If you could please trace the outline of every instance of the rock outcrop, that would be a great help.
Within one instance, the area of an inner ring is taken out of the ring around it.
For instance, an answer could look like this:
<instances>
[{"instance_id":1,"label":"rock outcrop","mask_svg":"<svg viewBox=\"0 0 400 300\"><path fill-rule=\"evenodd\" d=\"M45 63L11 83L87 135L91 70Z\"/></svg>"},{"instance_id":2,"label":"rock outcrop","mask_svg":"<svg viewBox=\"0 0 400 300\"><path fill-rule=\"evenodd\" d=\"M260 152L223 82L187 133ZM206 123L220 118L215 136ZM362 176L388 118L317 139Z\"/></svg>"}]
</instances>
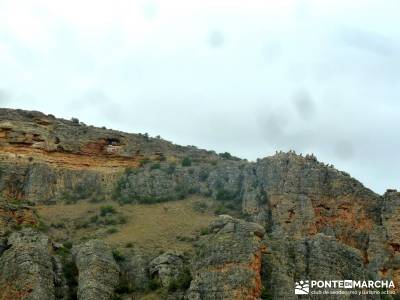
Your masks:
<instances>
[{"instance_id":1,"label":"rock outcrop","mask_svg":"<svg viewBox=\"0 0 400 300\"><path fill-rule=\"evenodd\" d=\"M210 233L202 238L197 245L197 254L193 260L193 280L190 286L188 298L192 300L223 299L232 299L255 300L260 298L262 290L261 275L260 276L262 251L264 250L261 240L265 232L262 226L254 223L249 223L226 215L220 217L210 225Z\"/></svg>"},{"instance_id":2,"label":"rock outcrop","mask_svg":"<svg viewBox=\"0 0 400 300\"><path fill-rule=\"evenodd\" d=\"M87 300L106 300L111 299L118 284L119 280L119 268L113 257L112 253L102 241L96 240L91 240L73 248L72 251L79 274L77 295L78 299Z\"/></svg>"},{"instance_id":3,"label":"rock outcrop","mask_svg":"<svg viewBox=\"0 0 400 300\"><path fill-rule=\"evenodd\" d=\"M15 203L9 203L0 200L0 237L3 237L22 226L34 226L38 225L38 219L33 208L27 205L19 205Z\"/></svg>"},{"instance_id":4,"label":"rock outcrop","mask_svg":"<svg viewBox=\"0 0 400 300\"><path fill-rule=\"evenodd\" d=\"M28 299L37 300L50 299L55 299L56 291L55 281L57 281L52 258L50 250L51 246L46 236L31 229L24 229L24 230L12 233L8 238L6 249L0 257L0 299L9 300Z\"/></svg>"},{"instance_id":5,"label":"rock outcrop","mask_svg":"<svg viewBox=\"0 0 400 300\"><path fill-rule=\"evenodd\" d=\"M148 257L140 254L135 254L133 255L128 255L126 259L120 266L121 276L120 275L121 280L120 284L122 283L125 289L136 291L144 291L149 289L150 281L150 270L149 272L150 265Z\"/></svg>"},{"instance_id":6,"label":"rock outcrop","mask_svg":"<svg viewBox=\"0 0 400 300\"><path fill-rule=\"evenodd\" d=\"M389 256L380 255L383 262L380 269L378 271L382 278L393 278L397 284L396 291L400 294L400 217L400 193L395 190L388 190L383 197L384 200L382 212L382 226L385 230L387 239L386 238L387 252L389 252Z\"/></svg>"},{"instance_id":7,"label":"rock outcrop","mask_svg":"<svg viewBox=\"0 0 400 300\"><path fill-rule=\"evenodd\" d=\"M159 279L161 286L165 287L169 287L171 283L179 277L182 273L184 269L184 259L182 253L171 252L167 252L153 259L150 263L150 275L154 280L154 278Z\"/></svg>"},{"instance_id":8,"label":"rock outcrop","mask_svg":"<svg viewBox=\"0 0 400 300\"><path fill-rule=\"evenodd\" d=\"M364 258L362 252L344 244L332 237L322 233L309 237L296 240L289 238L282 232L277 232L266 238L267 251L263 256L263 281L266 297L273 299L298 299L293 290L296 281L305 280L370 280L370 273L365 269ZM335 295L333 299L381 299L376 295ZM328 295L313 295L313 299L327 299Z\"/></svg>"}]
</instances>

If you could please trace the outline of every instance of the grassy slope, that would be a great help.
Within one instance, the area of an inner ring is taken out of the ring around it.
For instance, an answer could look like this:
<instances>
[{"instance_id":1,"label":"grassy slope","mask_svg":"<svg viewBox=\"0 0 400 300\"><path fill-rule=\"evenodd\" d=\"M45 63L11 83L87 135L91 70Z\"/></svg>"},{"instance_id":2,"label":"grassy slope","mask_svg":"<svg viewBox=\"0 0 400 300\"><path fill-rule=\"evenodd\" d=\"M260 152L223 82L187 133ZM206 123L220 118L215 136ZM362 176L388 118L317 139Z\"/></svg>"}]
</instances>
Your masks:
<instances>
[{"instance_id":1,"label":"grassy slope","mask_svg":"<svg viewBox=\"0 0 400 300\"><path fill-rule=\"evenodd\" d=\"M49 206L37 206L37 211L44 224L49 225L49 234L56 240L63 242L69 240L75 243L81 240L89 238L101 238L114 247L123 247L128 243L132 243L134 248L139 248L152 253L168 250L179 250L183 251L191 249L191 242L177 240L178 235L186 237L197 234L202 228L206 227L214 217L213 209L214 205L212 201L196 196L188 199L149 205L139 205L131 204L120 206L114 202L92 203L83 200L71 205L60 204ZM105 205L112 205L117 211L108 217L118 219L122 217L126 220L126 224L108 225L100 225L90 221L91 216L98 215L101 221L100 208ZM192 208L196 202L206 202L209 208L202 212L197 211ZM117 229L114 233L110 232L110 228ZM90 225L81 227L85 223Z\"/></svg>"}]
</instances>

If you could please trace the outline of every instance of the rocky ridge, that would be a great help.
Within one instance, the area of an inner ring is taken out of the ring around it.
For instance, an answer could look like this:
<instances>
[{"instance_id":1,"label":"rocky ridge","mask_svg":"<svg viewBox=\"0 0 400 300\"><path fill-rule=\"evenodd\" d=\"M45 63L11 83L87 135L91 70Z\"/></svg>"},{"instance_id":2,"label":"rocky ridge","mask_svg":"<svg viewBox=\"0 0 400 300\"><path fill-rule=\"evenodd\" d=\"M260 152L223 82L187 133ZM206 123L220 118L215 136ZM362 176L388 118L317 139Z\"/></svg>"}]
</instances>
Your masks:
<instances>
[{"instance_id":1,"label":"rocky ridge","mask_svg":"<svg viewBox=\"0 0 400 300\"><path fill-rule=\"evenodd\" d=\"M118 261L101 241L89 241L85 244L74 246L68 258L83 276L76 277L78 299L94 299L101 292L105 299L111 299L119 288L127 296L133 289L121 289L120 283L129 281L127 285L143 291L156 283L168 292L161 297L203 299L298 299L293 293L294 282L303 279L391 279L400 287L400 236L398 215L400 208L400 193L390 190L382 196L376 194L345 173L320 162L312 155L301 156L293 152L276 154L253 162L237 159L229 155L175 145L161 139L87 126L76 120L67 121L37 112L0 109L0 233L0 287L15 299L38 299L39 295L48 299L68 297L63 291L63 283L72 281L61 277L57 261L58 251L48 247L48 238L35 231L18 231L23 227L40 227L32 205L40 203L50 204L64 201L97 200L111 199L120 203L153 203L185 198L192 193L202 195L236 209L244 220L223 216L210 225L209 232L195 242L196 253L190 258L175 253L167 253L157 257L146 257L146 253L130 255L123 261ZM29 258L29 264L43 270L43 279L24 277L25 264L10 258L17 253L31 257L39 250L44 257ZM185 272L190 273L183 284L177 282ZM15 269L13 277L3 270ZM140 276L129 271L140 270ZM324 299L315 295L311 299ZM54 261L51 265L43 261ZM93 267L100 272L92 272Z\"/></svg>"}]
</instances>

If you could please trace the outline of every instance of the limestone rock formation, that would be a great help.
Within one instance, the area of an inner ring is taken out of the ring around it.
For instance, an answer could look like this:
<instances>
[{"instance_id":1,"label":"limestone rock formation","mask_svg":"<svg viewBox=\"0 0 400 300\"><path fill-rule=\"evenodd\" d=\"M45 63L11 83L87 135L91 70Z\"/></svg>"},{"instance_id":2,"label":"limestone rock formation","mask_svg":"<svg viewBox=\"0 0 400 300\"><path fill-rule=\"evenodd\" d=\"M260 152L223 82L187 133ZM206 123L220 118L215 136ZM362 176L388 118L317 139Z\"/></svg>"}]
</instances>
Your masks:
<instances>
[{"instance_id":1,"label":"limestone rock formation","mask_svg":"<svg viewBox=\"0 0 400 300\"><path fill-rule=\"evenodd\" d=\"M111 299L114 294L114 290L118 284L119 280L119 268L115 261L111 252L103 242L98 240L91 240L73 248L74 259L79 273L78 288L78 299L87 300L106 300Z\"/></svg>"},{"instance_id":2,"label":"limestone rock formation","mask_svg":"<svg viewBox=\"0 0 400 300\"><path fill-rule=\"evenodd\" d=\"M33 208L29 206L25 205L20 205L6 202L0 200L0 238L5 236L14 230L22 226L33 226L38 224L38 220Z\"/></svg>"},{"instance_id":3,"label":"limestone rock formation","mask_svg":"<svg viewBox=\"0 0 400 300\"><path fill-rule=\"evenodd\" d=\"M169 287L172 282L177 279L184 269L184 259L182 253L172 252L163 253L163 254L153 259L150 263L150 275L152 278L156 278L160 280L161 286L165 287Z\"/></svg>"},{"instance_id":4,"label":"limestone rock formation","mask_svg":"<svg viewBox=\"0 0 400 300\"><path fill-rule=\"evenodd\" d=\"M250 223L225 215L220 217L210 225L210 234L203 237L197 246L197 254L193 260L194 277L189 290L189 299L193 300L222 299L234 299L253 300L261 298L262 286L260 274L263 248L261 240L265 232L261 225Z\"/></svg>"},{"instance_id":5,"label":"limestone rock formation","mask_svg":"<svg viewBox=\"0 0 400 300\"><path fill-rule=\"evenodd\" d=\"M389 258L383 263L379 272L382 277L387 278L393 278L398 285L397 285L396 289L399 294L400 292L400 217L400 193L395 190L388 190L383 197L384 200L382 212L382 223L384 230L385 228L387 238L386 243L389 254Z\"/></svg>"},{"instance_id":6,"label":"limestone rock formation","mask_svg":"<svg viewBox=\"0 0 400 300\"><path fill-rule=\"evenodd\" d=\"M55 285L56 277L53 268L53 262L50 250L51 246L47 237L31 229L24 229L24 230L12 233L8 238L7 243L7 248L0 257L0 299L10 300L27 299L37 300L50 299L55 299L56 289Z\"/></svg>"},{"instance_id":7,"label":"limestone rock formation","mask_svg":"<svg viewBox=\"0 0 400 300\"><path fill-rule=\"evenodd\" d=\"M366 280L370 279L370 275L365 268L364 259L362 252L344 244L332 237L322 233L309 237L296 240L291 239L285 236L283 232L277 233L277 232L265 239L267 249L263 257L263 274L268 274L268 276L263 276L263 283L266 295L272 299L297 299L293 292L293 288L296 281L305 280ZM353 296L349 295L335 295L335 299L381 299L376 295ZM326 299L327 295L314 295L312 299Z\"/></svg>"},{"instance_id":8,"label":"limestone rock formation","mask_svg":"<svg viewBox=\"0 0 400 300\"><path fill-rule=\"evenodd\" d=\"M120 266L121 276L120 275L121 281L129 290L142 291L149 289L150 281L150 270L149 272L150 265L149 258L141 254L128 255L126 259Z\"/></svg>"}]
</instances>

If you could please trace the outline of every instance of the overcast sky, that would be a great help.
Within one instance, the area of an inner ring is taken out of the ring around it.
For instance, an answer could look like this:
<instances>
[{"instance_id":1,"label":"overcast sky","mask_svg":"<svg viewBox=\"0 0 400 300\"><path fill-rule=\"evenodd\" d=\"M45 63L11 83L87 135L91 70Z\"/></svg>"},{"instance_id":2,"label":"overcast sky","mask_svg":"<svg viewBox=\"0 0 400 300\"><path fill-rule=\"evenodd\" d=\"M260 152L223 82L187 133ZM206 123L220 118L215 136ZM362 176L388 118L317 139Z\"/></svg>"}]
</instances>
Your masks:
<instances>
[{"instance_id":1,"label":"overcast sky","mask_svg":"<svg viewBox=\"0 0 400 300\"><path fill-rule=\"evenodd\" d=\"M66 118L77 117L86 123L131 132L148 132L179 144L230 152L237 156L251 160L274 154L275 150L295 150L302 153L315 153L318 159L348 172L379 194L387 188L400 188L400 51L400 0L356 1L302 0L258 1L212 0L108 1L0 0L0 106L36 110Z\"/></svg>"}]
</instances>

